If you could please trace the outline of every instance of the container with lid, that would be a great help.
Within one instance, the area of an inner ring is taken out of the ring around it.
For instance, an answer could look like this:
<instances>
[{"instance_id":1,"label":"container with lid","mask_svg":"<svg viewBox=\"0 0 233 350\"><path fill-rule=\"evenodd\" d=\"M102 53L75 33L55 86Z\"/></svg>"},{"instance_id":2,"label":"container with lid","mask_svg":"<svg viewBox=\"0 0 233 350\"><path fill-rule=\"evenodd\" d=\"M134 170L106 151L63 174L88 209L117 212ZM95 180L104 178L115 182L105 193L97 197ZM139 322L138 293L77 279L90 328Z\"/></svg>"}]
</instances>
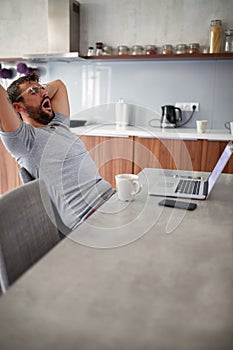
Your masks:
<instances>
[{"instance_id":1,"label":"container with lid","mask_svg":"<svg viewBox=\"0 0 233 350\"><path fill-rule=\"evenodd\" d=\"M96 56L102 55L103 53L103 43L101 42L96 42L96 53L95 51Z\"/></svg>"},{"instance_id":2,"label":"container with lid","mask_svg":"<svg viewBox=\"0 0 233 350\"><path fill-rule=\"evenodd\" d=\"M110 46L104 45L102 51L103 49L103 53L101 54L106 55L112 55L113 51L112 47Z\"/></svg>"},{"instance_id":3,"label":"container with lid","mask_svg":"<svg viewBox=\"0 0 233 350\"><path fill-rule=\"evenodd\" d=\"M129 49L128 46L124 45L121 45L117 47L118 55L127 55L129 53Z\"/></svg>"},{"instance_id":4,"label":"container with lid","mask_svg":"<svg viewBox=\"0 0 233 350\"><path fill-rule=\"evenodd\" d=\"M172 54L173 52L173 46L169 44L166 44L162 46L162 54Z\"/></svg>"},{"instance_id":5,"label":"container with lid","mask_svg":"<svg viewBox=\"0 0 233 350\"><path fill-rule=\"evenodd\" d=\"M225 42L225 52L233 52L233 29L231 29L226 31L225 32L226 37Z\"/></svg>"},{"instance_id":6,"label":"container with lid","mask_svg":"<svg viewBox=\"0 0 233 350\"><path fill-rule=\"evenodd\" d=\"M88 47L87 56L94 56L95 54L94 48L91 46Z\"/></svg>"},{"instance_id":7,"label":"container with lid","mask_svg":"<svg viewBox=\"0 0 233 350\"><path fill-rule=\"evenodd\" d=\"M188 46L188 53L191 54L197 54L199 53L200 47L199 43L190 43Z\"/></svg>"},{"instance_id":8,"label":"container with lid","mask_svg":"<svg viewBox=\"0 0 233 350\"><path fill-rule=\"evenodd\" d=\"M176 46L176 54L186 54L188 51L188 46L185 44L179 44L177 45Z\"/></svg>"},{"instance_id":9,"label":"container with lid","mask_svg":"<svg viewBox=\"0 0 233 350\"><path fill-rule=\"evenodd\" d=\"M144 53L144 48L140 45L135 45L133 46L132 47L132 55L140 55Z\"/></svg>"},{"instance_id":10,"label":"container with lid","mask_svg":"<svg viewBox=\"0 0 233 350\"><path fill-rule=\"evenodd\" d=\"M212 53L217 53L221 52L221 45L222 27L222 21L220 20L211 20L210 27L210 48L209 52Z\"/></svg>"},{"instance_id":11,"label":"container with lid","mask_svg":"<svg viewBox=\"0 0 233 350\"><path fill-rule=\"evenodd\" d=\"M157 50L157 47L154 45L147 45L145 49L146 50L146 54L149 55L151 55L156 54Z\"/></svg>"}]
</instances>

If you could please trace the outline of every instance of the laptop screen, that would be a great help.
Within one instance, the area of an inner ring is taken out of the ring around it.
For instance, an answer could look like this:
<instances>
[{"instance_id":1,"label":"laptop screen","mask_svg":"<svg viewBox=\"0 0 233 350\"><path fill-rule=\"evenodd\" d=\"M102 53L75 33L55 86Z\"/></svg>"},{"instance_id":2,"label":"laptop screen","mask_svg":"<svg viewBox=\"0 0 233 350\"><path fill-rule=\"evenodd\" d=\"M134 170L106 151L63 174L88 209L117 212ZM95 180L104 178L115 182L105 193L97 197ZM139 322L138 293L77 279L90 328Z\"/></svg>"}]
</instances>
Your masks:
<instances>
[{"instance_id":1,"label":"laptop screen","mask_svg":"<svg viewBox=\"0 0 233 350\"><path fill-rule=\"evenodd\" d=\"M222 172L224 168L231 156L233 152L233 146L232 142L229 142L225 148L215 167L209 177L208 182L208 196L211 191L219 176Z\"/></svg>"}]
</instances>

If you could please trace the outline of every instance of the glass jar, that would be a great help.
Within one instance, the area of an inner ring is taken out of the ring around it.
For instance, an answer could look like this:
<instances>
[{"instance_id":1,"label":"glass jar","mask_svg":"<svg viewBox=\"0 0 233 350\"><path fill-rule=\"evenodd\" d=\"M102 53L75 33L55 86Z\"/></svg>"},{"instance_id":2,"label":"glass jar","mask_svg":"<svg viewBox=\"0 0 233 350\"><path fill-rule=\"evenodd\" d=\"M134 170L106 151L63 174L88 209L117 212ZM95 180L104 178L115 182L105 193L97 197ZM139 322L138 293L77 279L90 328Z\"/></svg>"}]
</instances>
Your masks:
<instances>
[{"instance_id":1,"label":"glass jar","mask_svg":"<svg viewBox=\"0 0 233 350\"><path fill-rule=\"evenodd\" d=\"M141 45L134 45L132 48L132 55L139 55L143 54L144 49L143 48Z\"/></svg>"},{"instance_id":2,"label":"glass jar","mask_svg":"<svg viewBox=\"0 0 233 350\"><path fill-rule=\"evenodd\" d=\"M103 48L103 53L101 54L106 55L112 55L113 51L112 47L110 46L105 45Z\"/></svg>"},{"instance_id":3,"label":"glass jar","mask_svg":"<svg viewBox=\"0 0 233 350\"><path fill-rule=\"evenodd\" d=\"M212 20L210 24L210 48L209 52L212 53L217 53L221 52L221 44L222 26L222 21L220 20Z\"/></svg>"},{"instance_id":4,"label":"glass jar","mask_svg":"<svg viewBox=\"0 0 233 350\"><path fill-rule=\"evenodd\" d=\"M179 44L177 45L176 46L176 54L186 54L188 52L188 48L186 44Z\"/></svg>"},{"instance_id":5,"label":"glass jar","mask_svg":"<svg viewBox=\"0 0 233 350\"><path fill-rule=\"evenodd\" d=\"M225 32L226 37L225 42L225 52L233 52L233 29L231 29L226 31Z\"/></svg>"},{"instance_id":6,"label":"glass jar","mask_svg":"<svg viewBox=\"0 0 233 350\"><path fill-rule=\"evenodd\" d=\"M147 45L146 48L146 54L149 55L156 54L157 50L157 47L154 45Z\"/></svg>"},{"instance_id":7,"label":"glass jar","mask_svg":"<svg viewBox=\"0 0 233 350\"><path fill-rule=\"evenodd\" d=\"M89 48L88 46L87 56L94 56L95 52L94 53L94 49L91 45Z\"/></svg>"},{"instance_id":8,"label":"glass jar","mask_svg":"<svg viewBox=\"0 0 233 350\"><path fill-rule=\"evenodd\" d=\"M121 45L117 47L118 55L127 55L129 51L129 50L128 46L124 45Z\"/></svg>"},{"instance_id":9,"label":"glass jar","mask_svg":"<svg viewBox=\"0 0 233 350\"><path fill-rule=\"evenodd\" d=\"M173 54L173 46L169 44L166 44L162 46L162 54Z\"/></svg>"},{"instance_id":10,"label":"glass jar","mask_svg":"<svg viewBox=\"0 0 233 350\"><path fill-rule=\"evenodd\" d=\"M95 52L96 56L98 56L103 54L103 43L101 42L96 42L96 54Z\"/></svg>"},{"instance_id":11,"label":"glass jar","mask_svg":"<svg viewBox=\"0 0 233 350\"><path fill-rule=\"evenodd\" d=\"M199 43L190 43L188 47L188 53L191 54L198 54L199 52L200 47Z\"/></svg>"}]
</instances>

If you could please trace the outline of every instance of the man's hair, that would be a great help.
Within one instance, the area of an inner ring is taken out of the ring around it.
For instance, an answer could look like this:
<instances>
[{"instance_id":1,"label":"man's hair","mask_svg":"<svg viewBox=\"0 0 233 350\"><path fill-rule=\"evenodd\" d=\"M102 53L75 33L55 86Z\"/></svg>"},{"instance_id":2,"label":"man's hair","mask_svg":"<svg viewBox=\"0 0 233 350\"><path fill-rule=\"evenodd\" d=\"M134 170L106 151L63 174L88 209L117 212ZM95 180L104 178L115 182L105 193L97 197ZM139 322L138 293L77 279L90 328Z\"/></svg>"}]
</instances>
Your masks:
<instances>
[{"instance_id":1,"label":"man's hair","mask_svg":"<svg viewBox=\"0 0 233 350\"><path fill-rule=\"evenodd\" d=\"M16 102L23 101L23 96L20 97L21 92L20 89L20 85L21 85L27 82L39 82L39 75L37 71L34 71L32 74L26 75L19 78L10 84L8 88L7 89L8 96L11 103Z\"/></svg>"}]
</instances>

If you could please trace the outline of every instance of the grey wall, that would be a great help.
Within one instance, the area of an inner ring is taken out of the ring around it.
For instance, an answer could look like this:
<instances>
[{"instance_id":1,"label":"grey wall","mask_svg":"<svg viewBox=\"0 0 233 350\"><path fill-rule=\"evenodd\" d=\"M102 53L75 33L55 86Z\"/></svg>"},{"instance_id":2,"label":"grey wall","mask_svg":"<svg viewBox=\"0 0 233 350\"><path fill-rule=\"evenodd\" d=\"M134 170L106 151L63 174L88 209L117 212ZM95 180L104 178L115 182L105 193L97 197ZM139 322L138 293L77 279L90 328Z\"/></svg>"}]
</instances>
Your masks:
<instances>
[{"instance_id":1,"label":"grey wall","mask_svg":"<svg viewBox=\"0 0 233 350\"><path fill-rule=\"evenodd\" d=\"M181 43L198 42L202 45L208 45L209 37L209 26L211 19L222 19L224 28L233 28L233 0L80 0L82 12L81 19L81 53L85 53L88 46L93 45L98 41L102 41L105 43L116 47L121 44L129 45L138 44L144 45L149 44L153 44L160 46L167 43L176 44Z\"/></svg>"},{"instance_id":2,"label":"grey wall","mask_svg":"<svg viewBox=\"0 0 233 350\"><path fill-rule=\"evenodd\" d=\"M216 129L223 129L225 121L233 119L232 103L233 99L233 61L215 61L129 62L114 62L90 63L86 62L58 63L52 63L45 65L47 74L41 77L44 82L50 79L61 78L66 82L70 95L72 118L84 118L93 121L113 122L114 118L114 103L122 96L131 106L131 122L144 125L152 118L160 119L161 105L178 102L200 102L200 112L196 114L187 127L193 127L197 118L204 118L209 120L209 126ZM198 42L203 45L208 45L208 33L210 20L216 18L222 19L225 28L233 28L233 0L124 0L80 0L81 6L81 53L85 55L88 45L94 45L96 41L101 41L114 47L120 44L126 44L130 46L134 44L155 44L160 47L163 43ZM0 57L21 56L25 53L47 52L47 0L32 1L28 0L2 0L0 18ZM190 117L187 111L183 119ZM1 81L6 86L10 81Z\"/></svg>"}]
</instances>

